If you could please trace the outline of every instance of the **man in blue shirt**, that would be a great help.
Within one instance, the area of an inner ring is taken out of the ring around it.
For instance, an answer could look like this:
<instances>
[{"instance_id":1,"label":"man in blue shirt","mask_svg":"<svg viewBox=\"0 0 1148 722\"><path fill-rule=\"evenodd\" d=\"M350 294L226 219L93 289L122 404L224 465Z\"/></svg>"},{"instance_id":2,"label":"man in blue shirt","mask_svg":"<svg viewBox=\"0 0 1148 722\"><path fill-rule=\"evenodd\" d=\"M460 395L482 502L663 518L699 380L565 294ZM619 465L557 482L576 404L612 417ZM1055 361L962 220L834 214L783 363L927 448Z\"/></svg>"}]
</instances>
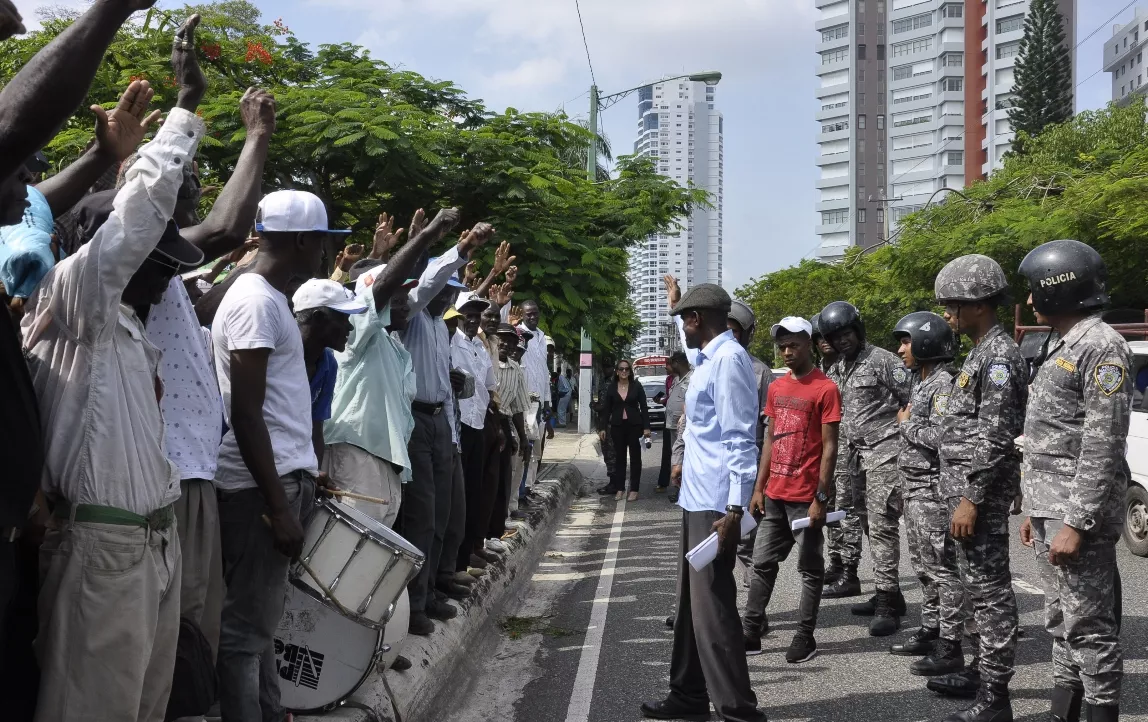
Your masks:
<instances>
[{"instance_id":1,"label":"man in blue shirt","mask_svg":"<svg viewBox=\"0 0 1148 722\"><path fill-rule=\"evenodd\" d=\"M681 555L717 531L720 547L715 561L698 571L682 563L670 674L670 693L665 700L641 705L642 715L651 719L709 720L710 699L721 718L730 722L766 722L750 683L746 657L740 653L742 636L733 572L744 512L756 479L757 386L751 359L726 326L732 301L729 294L715 284L702 284L688 290L674 306L671 314L679 316L687 347L697 354L686 400L682 486L678 502L683 510Z\"/></svg>"}]
</instances>

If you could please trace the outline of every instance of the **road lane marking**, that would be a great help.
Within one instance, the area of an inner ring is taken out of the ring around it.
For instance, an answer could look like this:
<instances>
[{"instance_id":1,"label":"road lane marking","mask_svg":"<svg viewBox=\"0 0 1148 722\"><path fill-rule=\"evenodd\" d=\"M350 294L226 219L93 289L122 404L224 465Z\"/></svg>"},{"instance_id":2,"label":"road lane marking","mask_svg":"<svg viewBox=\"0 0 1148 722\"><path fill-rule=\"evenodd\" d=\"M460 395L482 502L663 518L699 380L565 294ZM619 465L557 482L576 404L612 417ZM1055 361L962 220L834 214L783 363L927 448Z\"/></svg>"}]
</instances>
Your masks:
<instances>
[{"instance_id":1,"label":"road lane marking","mask_svg":"<svg viewBox=\"0 0 1148 722\"><path fill-rule=\"evenodd\" d=\"M1021 579L1014 577L1013 580L1013 584L1019 589L1030 594L1044 596L1044 592L1043 589Z\"/></svg>"},{"instance_id":2,"label":"road lane marking","mask_svg":"<svg viewBox=\"0 0 1148 722\"><path fill-rule=\"evenodd\" d=\"M625 515L626 502L624 498L617 506L612 522L606 553L601 566L598 584L592 606L588 629L581 653L568 708L566 722L588 722L604 634L604 630L615 576L614 571L617 561Z\"/></svg>"}]
</instances>

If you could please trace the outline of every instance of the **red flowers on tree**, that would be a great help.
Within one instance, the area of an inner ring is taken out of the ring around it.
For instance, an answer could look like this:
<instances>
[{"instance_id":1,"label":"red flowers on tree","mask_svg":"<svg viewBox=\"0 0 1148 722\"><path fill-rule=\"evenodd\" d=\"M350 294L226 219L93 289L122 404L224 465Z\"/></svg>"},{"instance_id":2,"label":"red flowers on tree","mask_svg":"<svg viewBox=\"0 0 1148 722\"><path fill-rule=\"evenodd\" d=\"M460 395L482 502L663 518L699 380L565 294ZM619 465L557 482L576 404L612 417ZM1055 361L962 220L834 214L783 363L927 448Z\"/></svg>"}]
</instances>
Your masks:
<instances>
[{"instance_id":1,"label":"red flowers on tree","mask_svg":"<svg viewBox=\"0 0 1148 722\"><path fill-rule=\"evenodd\" d=\"M269 65L273 63L273 58L270 52L265 48L261 42L256 42L248 41L245 62L249 62L257 61L265 65Z\"/></svg>"},{"instance_id":2,"label":"red flowers on tree","mask_svg":"<svg viewBox=\"0 0 1148 722\"><path fill-rule=\"evenodd\" d=\"M221 56L221 48L220 44L217 43L213 44L203 44L200 49L204 57L212 61L218 60Z\"/></svg>"}]
</instances>

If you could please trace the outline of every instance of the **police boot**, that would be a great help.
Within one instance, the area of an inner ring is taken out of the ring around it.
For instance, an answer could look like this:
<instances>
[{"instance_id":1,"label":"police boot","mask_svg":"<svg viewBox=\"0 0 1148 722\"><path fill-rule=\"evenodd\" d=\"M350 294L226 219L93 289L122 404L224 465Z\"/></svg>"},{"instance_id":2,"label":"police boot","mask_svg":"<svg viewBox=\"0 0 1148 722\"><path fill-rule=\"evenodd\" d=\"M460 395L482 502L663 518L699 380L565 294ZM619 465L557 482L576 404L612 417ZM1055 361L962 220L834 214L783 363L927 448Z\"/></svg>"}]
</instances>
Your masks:
<instances>
[{"instance_id":1,"label":"police boot","mask_svg":"<svg viewBox=\"0 0 1148 722\"><path fill-rule=\"evenodd\" d=\"M959 712L952 714L945 718L944 722L1013 722L1013 712L1007 688L994 688L982 687L978 692L973 705Z\"/></svg>"},{"instance_id":2,"label":"police boot","mask_svg":"<svg viewBox=\"0 0 1148 722\"><path fill-rule=\"evenodd\" d=\"M877 594L874 594L870 599L865 602L853 605L851 608L851 614L858 616L873 616L876 610ZM906 610L906 603L903 594L898 590L894 595L891 604L894 612L896 616L905 616Z\"/></svg>"},{"instance_id":3,"label":"police boot","mask_svg":"<svg viewBox=\"0 0 1148 722\"><path fill-rule=\"evenodd\" d=\"M927 682L927 688L932 691L944 696L963 698L971 698L975 697L980 686L981 680L978 664L975 658L973 663L962 671L935 677Z\"/></svg>"},{"instance_id":4,"label":"police boot","mask_svg":"<svg viewBox=\"0 0 1148 722\"><path fill-rule=\"evenodd\" d=\"M823 579L823 585L826 587L832 586L843 575L844 569L838 557L831 557L828 565L826 566Z\"/></svg>"},{"instance_id":5,"label":"police boot","mask_svg":"<svg viewBox=\"0 0 1148 722\"><path fill-rule=\"evenodd\" d=\"M1086 704L1086 718L1087 722L1116 722L1119 718L1119 709L1118 705L1110 706L1102 706Z\"/></svg>"},{"instance_id":6,"label":"police boot","mask_svg":"<svg viewBox=\"0 0 1148 722\"><path fill-rule=\"evenodd\" d=\"M823 589L822 594L823 599L843 598L857 596L861 595L861 585L856 572L856 567L845 567L836 581L831 584L826 585Z\"/></svg>"},{"instance_id":7,"label":"police boot","mask_svg":"<svg viewBox=\"0 0 1148 722\"><path fill-rule=\"evenodd\" d=\"M895 592L877 590L874 614L869 626L869 635L874 636L888 636L894 634L899 628L899 615L895 614L893 607L893 599Z\"/></svg>"},{"instance_id":8,"label":"police boot","mask_svg":"<svg viewBox=\"0 0 1148 722\"><path fill-rule=\"evenodd\" d=\"M1050 709L1050 722L1080 722L1083 690L1060 686L1054 686L1052 693Z\"/></svg>"},{"instance_id":9,"label":"police boot","mask_svg":"<svg viewBox=\"0 0 1148 722\"><path fill-rule=\"evenodd\" d=\"M931 676L950 675L961 670L965 666L960 642L946 639L938 638L933 645L933 649L927 656L912 663L910 667L910 673L919 676ZM933 689L931 679L929 688ZM975 692L975 684L971 691ZM979 674L976 680L979 684ZM971 692L968 696L972 696Z\"/></svg>"},{"instance_id":10,"label":"police boot","mask_svg":"<svg viewBox=\"0 0 1148 722\"><path fill-rule=\"evenodd\" d=\"M897 656L922 656L932 654L936 641L939 637L939 629L922 627L903 642L891 645L890 654Z\"/></svg>"}]
</instances>

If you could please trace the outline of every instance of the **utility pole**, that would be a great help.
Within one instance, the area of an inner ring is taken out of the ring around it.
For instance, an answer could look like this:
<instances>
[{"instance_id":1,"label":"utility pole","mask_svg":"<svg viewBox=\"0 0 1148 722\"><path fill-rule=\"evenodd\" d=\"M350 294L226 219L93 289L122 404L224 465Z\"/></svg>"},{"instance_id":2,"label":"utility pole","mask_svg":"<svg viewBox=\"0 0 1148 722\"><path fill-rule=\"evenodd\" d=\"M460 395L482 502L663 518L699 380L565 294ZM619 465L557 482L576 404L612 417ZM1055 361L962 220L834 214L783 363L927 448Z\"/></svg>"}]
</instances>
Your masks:
<instances>
[{"instance_id":1,"label":"utility pole","mask_svg":"<svg viewBox=\"0 0 1148 722\"><path fill-rule=\"evenodd\" d=\"M591 340L583 326L581 330L579 368L578 397L578 430L580 434L590 433L592 417L591 408L591 397L593 373L593 357ZM589 129L590 135L586 166L588 180L593 183L597 180L597 121L599 105L598 89L596 84L591 86L590 95Z\"/></svg>"}]
</instances>

